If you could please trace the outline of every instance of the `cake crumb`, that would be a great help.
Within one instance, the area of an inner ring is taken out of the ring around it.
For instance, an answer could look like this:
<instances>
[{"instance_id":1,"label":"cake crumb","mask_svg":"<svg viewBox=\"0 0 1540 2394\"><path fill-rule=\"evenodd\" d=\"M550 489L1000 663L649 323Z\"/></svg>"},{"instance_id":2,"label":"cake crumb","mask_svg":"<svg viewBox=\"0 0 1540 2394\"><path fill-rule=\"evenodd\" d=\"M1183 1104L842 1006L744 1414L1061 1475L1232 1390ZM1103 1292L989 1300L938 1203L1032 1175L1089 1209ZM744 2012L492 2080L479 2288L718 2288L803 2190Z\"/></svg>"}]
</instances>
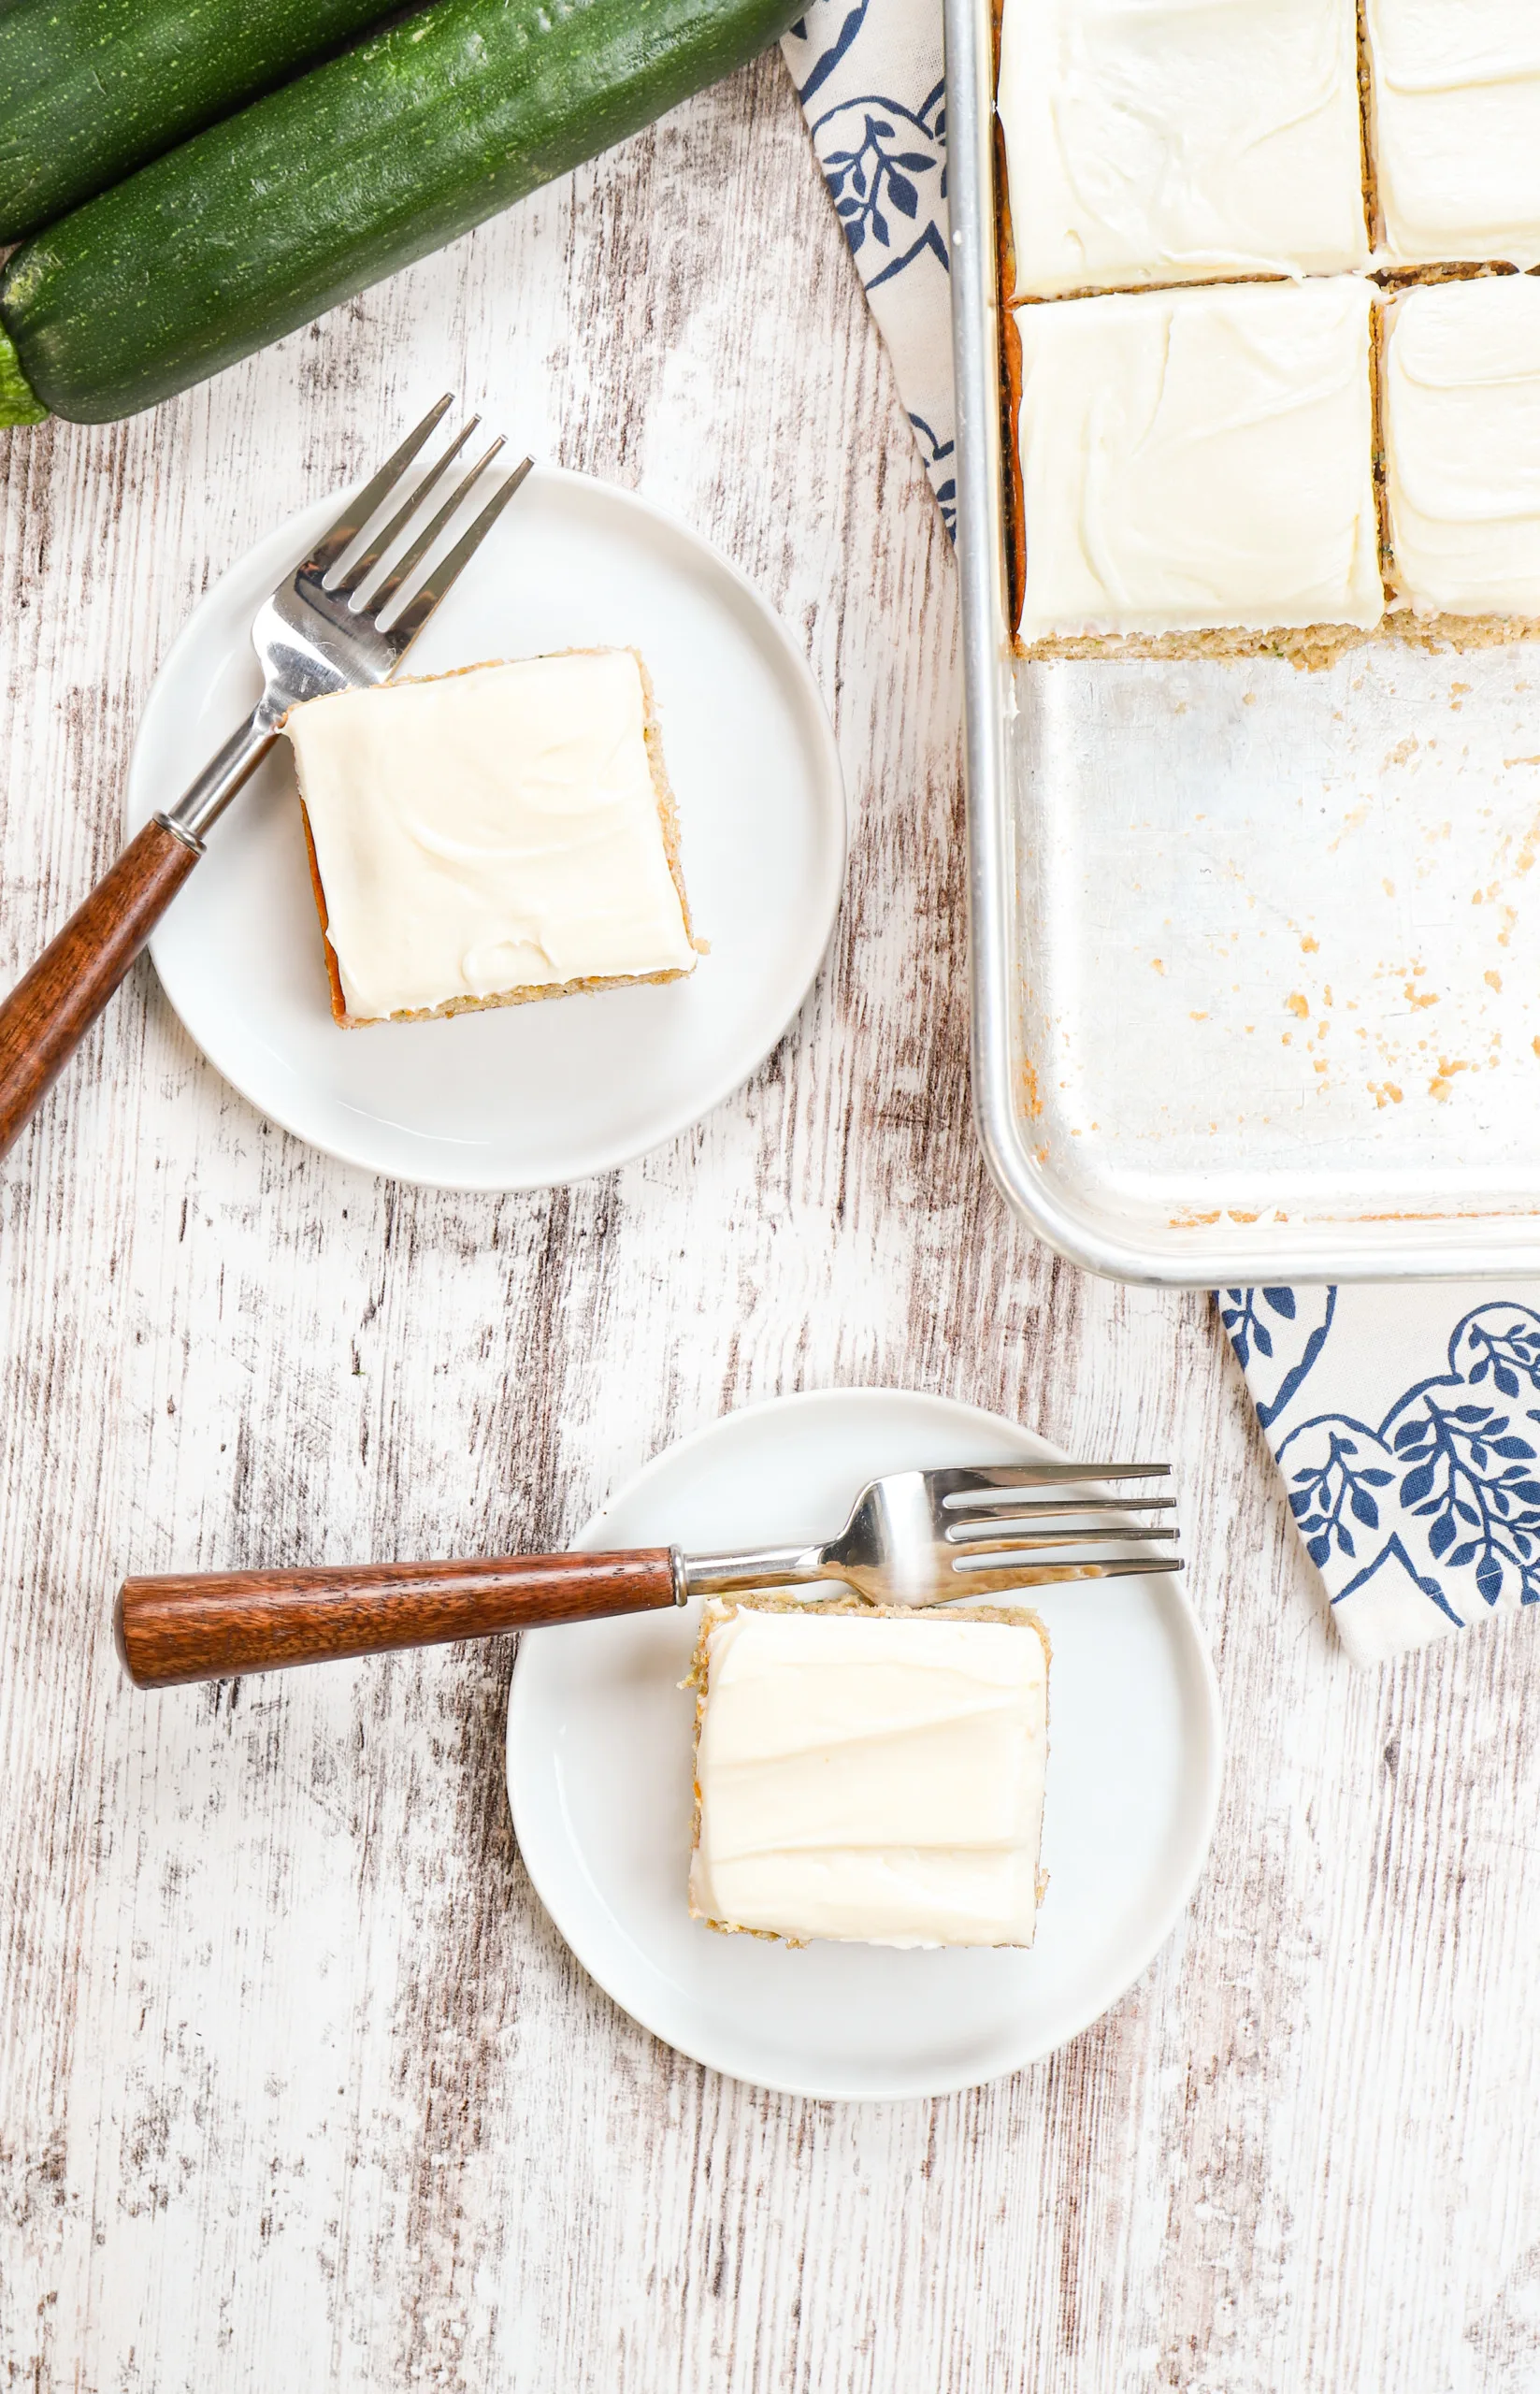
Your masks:
<instances>
[{"instance_id":1,"label":"cake crumb","mask_svg":"<svg viewBox=\"0 0 1540 2394\"><path fill-rule=\"evenodd\" d=\"M1447 1102L1454 1076L1472 1069L1468 1061L1458 1060L1441 1060L1437 1074L1429 1083L1430 1094L1440 1103Z\"/></svg>"}]
</instances>

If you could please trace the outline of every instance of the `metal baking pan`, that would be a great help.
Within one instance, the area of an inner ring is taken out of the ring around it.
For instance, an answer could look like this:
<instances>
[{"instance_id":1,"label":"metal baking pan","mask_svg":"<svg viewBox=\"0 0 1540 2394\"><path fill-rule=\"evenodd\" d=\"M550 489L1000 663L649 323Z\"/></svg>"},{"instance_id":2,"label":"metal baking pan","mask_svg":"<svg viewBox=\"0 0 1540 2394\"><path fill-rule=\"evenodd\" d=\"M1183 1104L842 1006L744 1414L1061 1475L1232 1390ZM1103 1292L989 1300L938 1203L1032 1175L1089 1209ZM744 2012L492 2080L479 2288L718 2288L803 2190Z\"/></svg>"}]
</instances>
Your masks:
<instances>
[{"instance_id":1,"label":"metal baking pan","mask_svg":"<svg viewBox=\"0 0 1540 2394\"><path fill-rule=\"evenodd\" d=\"M1540 1274L1540 642L1439 656L1392 642L1360 649L1318 674L1281 662L1029 662L1014 655L1009 630L995 225L992 30L989 0L946 0L948 143L970 827L974 1106L982 1142L1000 1190L1043 1239L1083 1266L1121 1278L1184 1286Z\"/></svg>"}]
</instances>

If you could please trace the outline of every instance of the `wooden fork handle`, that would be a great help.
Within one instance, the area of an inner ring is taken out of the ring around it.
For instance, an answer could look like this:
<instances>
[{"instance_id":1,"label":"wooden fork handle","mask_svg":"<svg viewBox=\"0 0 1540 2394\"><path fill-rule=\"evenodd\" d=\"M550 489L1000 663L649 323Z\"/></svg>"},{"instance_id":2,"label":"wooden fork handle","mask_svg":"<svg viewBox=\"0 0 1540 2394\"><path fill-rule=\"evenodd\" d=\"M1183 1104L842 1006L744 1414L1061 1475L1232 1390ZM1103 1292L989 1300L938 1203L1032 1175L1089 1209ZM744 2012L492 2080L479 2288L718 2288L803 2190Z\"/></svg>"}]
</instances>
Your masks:
<instances>
[{"instance_id":1,"label":"wooden fork handle","mask_svg":"<svg viewBox=\"0 0 1540 2394\"><path fill-rule=\"evenodd\" d=\"M198 851L153 819L135 838L0 1007L0 1155L13 1143L48 1088L128 972L150 934L198 861Z\"/></svg>"},{"instance_id":2,"label":"wooden fork handle","mask_svg":"<svg viewBox=\"0 0 1540 2394\"><path fill-rule=\"evenodd\" d=\"M128 1579L120 1590L114 1620L120 1657L136 1685L154 1688L479 1637L532 1626L585 1621L670 1607L676 1603L676 1563L670 1549L618 1553L557 1555Z\"/></svg>"}]
</instances>

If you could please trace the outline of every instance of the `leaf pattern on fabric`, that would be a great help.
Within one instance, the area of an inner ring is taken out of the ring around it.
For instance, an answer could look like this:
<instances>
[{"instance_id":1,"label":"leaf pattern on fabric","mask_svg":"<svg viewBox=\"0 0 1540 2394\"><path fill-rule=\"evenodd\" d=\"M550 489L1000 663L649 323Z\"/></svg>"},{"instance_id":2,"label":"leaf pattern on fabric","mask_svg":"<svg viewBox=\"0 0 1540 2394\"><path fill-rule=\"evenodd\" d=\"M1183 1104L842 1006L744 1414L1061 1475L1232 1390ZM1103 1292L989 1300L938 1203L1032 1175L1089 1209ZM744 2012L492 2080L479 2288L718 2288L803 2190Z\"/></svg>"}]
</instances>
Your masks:
<instances>
[{"instance_id":1,"label":"leaf pattern on fabric","mask_svg":"<svg viewBox=\"0 0 1540 2394\"><path fill-rule=\"evenodd\" d=\"M853 253L858 258L870 235L883 250L895 251L895 228L902 247L866 279L868 290L907 267L920 249L931 248L946 268L945 242L933 209L945 199L944 93L939 86L914 112L892 101L868 94L841 103L809 123L814 146ZM920 219L922 188L926 202L925 219Z\"/></svg>"},{"instance_id":2,"label":"leaf pattern on fabric","mask_svg":"<svg viewBox=\"0 0 1540 2394\"><path fill-rule=\"evenodd\" d=\"M951 357L944 91L940 0L815 0L782 42L807 118L813 147L877 323L886 341L920 452L949 531L956 529L955 416Z\"/></svg>"},{"instance_id":3,"label":"leaf pattern on fabric","mask_svg":"<svg viewBox=\"0 0 1540 2394\"><path fill-rule=\"evenodd\" d=\"M1540 1602L1540 1312L1508 1299L1493 1299L1461 1318L1449 1339L1446 1368L1403 1392L1376 1425L1343 1412L1323 1412L1290 1428L1276 1448L1295 1522L1341 1616L1393 1559L1404 1579L1456 1628L1502 1606L1524 1608ZM1240 1355L1243 1340L1255 1350L1258 1291L1228 1291L1223 1315Z\"/></svg>"},{"instance_id":4,"label":"leaf pattern on fabric","mask_svg":"<svg viewBox=\"0 0 1540 2394\"><path fill-rule=\"evenodd\" d=\"M1331 1332L1336 1306L1336 1290L1330 1288L1305 1289L1227 1289L1216 1297L1222 1320L1244 1372L1264 1430L1288 1408L1317 1364Z\"/></svg>"}]
</instances>

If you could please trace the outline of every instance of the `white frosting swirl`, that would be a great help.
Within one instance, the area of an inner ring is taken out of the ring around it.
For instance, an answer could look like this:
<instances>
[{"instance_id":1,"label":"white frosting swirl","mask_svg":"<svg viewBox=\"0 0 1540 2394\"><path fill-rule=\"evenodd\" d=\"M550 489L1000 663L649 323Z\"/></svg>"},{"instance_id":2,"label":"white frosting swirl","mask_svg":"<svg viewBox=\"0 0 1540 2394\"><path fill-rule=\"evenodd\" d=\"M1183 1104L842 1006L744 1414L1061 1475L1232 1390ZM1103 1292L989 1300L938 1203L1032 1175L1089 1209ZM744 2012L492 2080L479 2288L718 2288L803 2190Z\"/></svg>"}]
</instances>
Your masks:
<instances>
[{"instance_id":1,"label":"white frosting swirl","mask_svg":"<svg viewBox=\"0 0 1540 2394\"><path fill-rule=\"evenodd\" d=\"M349 1013L366 1018L574 980L689 971L697 961L668 859L645 740L645 696L637 657L620 649L482 666L463 673L321 698L293 711L283 725L294 749L329 917L328 930Z\"/></svg>"},{"instance_id":2,"label":"white frosting swirl","mask_svg":"<svg viewBox=\"0 0 1540 2394\"><path fill-rule=\"evenodd\" d=\"M1383 231L1382 253L1392 266L1466 261L1540 266L1540 10L1533 0L1367 0L1377 195Z\"/></svg>"},{"instance_id":3,"label":"white frosting swirl","mask_svg":"<svg viewBox=\"0 0 1540 2394\"><path fill-rule=\"evenodd\" d=\"M1372 459L1371 286L1351 277L1298 285L1261 284L1111 296L1028 307L1018 314L1025 363L1020 434L1028 558L1021 637L1372 625L1384 614Z\"/></svg>"},{"instance_id":4,"label":"white frosting swirl","mask_svg":"<svg viewBox=\"0 0 1540 2394\"><path fill-rule=\"evenodd\" d=\"M1395 301L1389 310L1384 388L1388 490L1395 580L1418 613L1540 617L1540 283L1526 275L1418 287Z\"/></svg>"},{"instance_id":5,"label":"white frosting swirl","mask_svg":"<svg viewBox=\"0 0 1540 2394\"><path fill-rule=\"evenodd\" d=\"M698 1918L794 1937L898 1946L1029 1944L1033 1936L1047 1738L1047 1656L1035 1627L931 1616L911 1620L720 1608L708 1641L708 1684L698 1743L699 1837L691 1869L691 1909Z\"/></svg>"},{"instance_id":6,"label":"white frosting swirl","mask_svg":"<svg viewBox=\"0 0 1540 2394\"><path fill-rule=\"evenodd\" d=\"M1005 136L1018 296L1051 296L1095 288L1260 274L1331 273L1366 265L1355 0L1005 0L998 104Z\"/></svg>"}]
</instances>

